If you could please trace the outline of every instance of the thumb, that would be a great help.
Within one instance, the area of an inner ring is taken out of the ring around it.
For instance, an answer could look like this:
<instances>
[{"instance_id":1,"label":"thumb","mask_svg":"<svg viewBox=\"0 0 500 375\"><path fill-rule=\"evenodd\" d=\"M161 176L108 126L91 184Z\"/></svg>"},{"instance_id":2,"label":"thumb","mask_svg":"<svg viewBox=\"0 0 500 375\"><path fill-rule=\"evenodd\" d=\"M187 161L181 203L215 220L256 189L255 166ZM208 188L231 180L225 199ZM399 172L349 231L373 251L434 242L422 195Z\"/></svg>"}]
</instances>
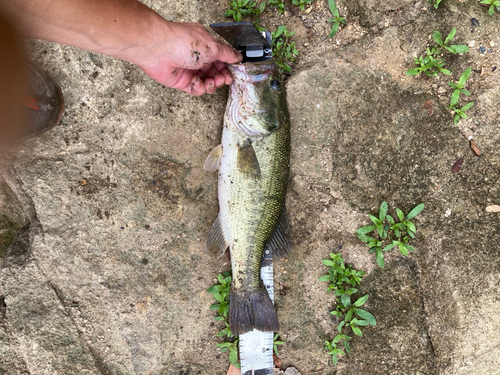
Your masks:
<instances>
[{"instance_id":1,"label":"thumb","mask_svg":"<svg viewBox=\"0 0 500 375\"><path fill-rule=\"evenodd\" d=\"M219 42L219 47L218 52L216 56L214 56L214 60L216 60L227 63L231 64L240 62L243 58L242 54L233 48L228 45L221 42Z\"/></svg>"}]
</instances>

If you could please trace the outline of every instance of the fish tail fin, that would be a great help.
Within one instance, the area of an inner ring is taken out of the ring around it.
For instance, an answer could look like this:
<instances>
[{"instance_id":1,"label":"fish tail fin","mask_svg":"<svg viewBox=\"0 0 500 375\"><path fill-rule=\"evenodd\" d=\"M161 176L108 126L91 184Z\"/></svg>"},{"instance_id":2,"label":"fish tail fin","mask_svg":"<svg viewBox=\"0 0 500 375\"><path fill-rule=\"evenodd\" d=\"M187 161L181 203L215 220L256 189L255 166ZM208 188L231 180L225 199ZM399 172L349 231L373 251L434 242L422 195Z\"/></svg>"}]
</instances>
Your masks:
<instances>
[{"instance_id":1,"label":"fish tail fin","mask_svg":"<svg viewBox=\"0 0 500 375\"><path fill-rule=\"evenodd\" d=\"M279 331L279 324L276 312L272 302L264 286L262 284L260 287L252 290L241 289L237 290L231 289L230 300L229 318L230 322L231 332L237 336L250 331L255 328L260 331L271 332Z\"/></svg>"}]
</instances>

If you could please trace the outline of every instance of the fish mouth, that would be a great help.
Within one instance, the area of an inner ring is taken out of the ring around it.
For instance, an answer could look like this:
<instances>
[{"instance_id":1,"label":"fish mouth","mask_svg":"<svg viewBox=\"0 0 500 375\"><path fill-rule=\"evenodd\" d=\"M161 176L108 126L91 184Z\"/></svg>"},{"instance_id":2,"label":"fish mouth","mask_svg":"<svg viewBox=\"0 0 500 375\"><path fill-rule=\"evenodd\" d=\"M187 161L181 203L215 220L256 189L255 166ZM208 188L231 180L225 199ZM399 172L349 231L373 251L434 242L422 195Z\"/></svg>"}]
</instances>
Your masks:
<instances>
[{"instance_id":1,"label":"fish mouth","mask_svg":"<svg viewBox=\"0 0 500 375\"><path fill-rule=\"evenodd\" d=\"M244 83L249 83L251 84L260 82L266 80L272 73L275 67L274 63L265 62L263 63L247 63L231 64L227 64L228 69L232 74L234 79L239 82Z\"/></svg>"}]
</instances>

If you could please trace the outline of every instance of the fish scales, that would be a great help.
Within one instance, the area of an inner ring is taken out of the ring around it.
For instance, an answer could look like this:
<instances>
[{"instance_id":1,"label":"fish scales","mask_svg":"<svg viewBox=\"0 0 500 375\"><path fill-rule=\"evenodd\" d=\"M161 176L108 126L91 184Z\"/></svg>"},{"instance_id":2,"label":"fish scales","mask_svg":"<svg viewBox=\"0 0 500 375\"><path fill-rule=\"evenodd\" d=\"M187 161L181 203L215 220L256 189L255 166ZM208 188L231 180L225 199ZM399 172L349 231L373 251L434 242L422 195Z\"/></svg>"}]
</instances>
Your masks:
<instances>
[{"instance_id":1,"label":"fish scales","mask_svg":"<svg viewBox=\"0 0 500 375\"><path fill-rule=\"evenodd\" d=\"M290 127L285 95L275 65L265 62L230 65L229 69L233 75L234 81L230 88L230 93L225 115L222 142L207 158L204 169L211 170L219 166L218 192L220 212L207 240L207 248L213 251L223 251L226 247L230 248L233 278L230 301L230 323L233 334L238 335L256 328L265 331L278 331L279 325L274 308L260 278L261 259L266 247L276 254L286 253L291 247L286 232L288 225L284 212L286 187L288 178L290 146Z\"/></svg>"}]
</instances>

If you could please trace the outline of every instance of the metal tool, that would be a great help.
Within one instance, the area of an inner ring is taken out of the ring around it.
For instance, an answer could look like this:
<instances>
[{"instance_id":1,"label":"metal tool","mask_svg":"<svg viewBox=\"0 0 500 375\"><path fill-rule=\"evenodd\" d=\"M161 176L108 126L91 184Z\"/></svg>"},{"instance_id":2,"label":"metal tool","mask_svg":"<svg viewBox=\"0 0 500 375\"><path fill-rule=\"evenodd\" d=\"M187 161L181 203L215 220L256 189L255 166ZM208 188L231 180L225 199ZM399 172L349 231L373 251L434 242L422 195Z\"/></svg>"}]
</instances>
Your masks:
<instances>
[{"instance_id":1,"label":"metal tool","mask_svg":"<svg viewBox=\"0 0 500 375\"><path fill-rule=\"evenodd\" d=\"M229 43L234 48L243 54L243 58L242 63L264 61L272 58L272 47L271 33L267 31L260 32L251 22L235 22L231 23L226 23L210 24L211 28ZM239 336L239 351L241 363L241 371L242 375L273 375L273 342L274 332L262 332L255 329ZM270 298L274 303L273 276L273 271L272 256L267 248L263 256L261 271L261 278L268 292Z\"/></svg>"},{"instance_id":2,"label":"metal tool","mask_svg":"<svg viewBox=\"0 0 500 375\"><path fill-rule=\"evenodd\" d=\"M271 33L267 31L260 32L252 22L233 22L231 23L223 23L211 24L210 27L229 43L234 48L243 54L243 58L242 63L249 62L256 62L272 59L272 48Z\"/></svg>"}]
</instances>

